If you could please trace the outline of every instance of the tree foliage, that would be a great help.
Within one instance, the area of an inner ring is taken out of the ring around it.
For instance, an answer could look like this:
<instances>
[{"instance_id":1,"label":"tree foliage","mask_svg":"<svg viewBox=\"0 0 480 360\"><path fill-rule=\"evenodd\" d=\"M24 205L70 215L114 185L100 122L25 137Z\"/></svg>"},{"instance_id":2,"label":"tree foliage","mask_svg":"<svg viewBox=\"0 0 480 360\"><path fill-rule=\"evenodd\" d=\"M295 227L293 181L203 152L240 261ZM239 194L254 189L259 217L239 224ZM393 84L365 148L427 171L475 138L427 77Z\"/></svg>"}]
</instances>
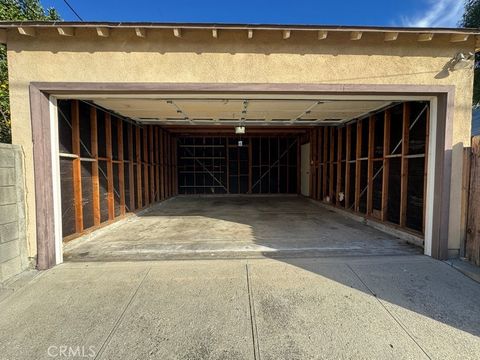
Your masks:
<instances>
[{"instance_id":1,"label":"tree foliage","mask_svg":"<svg viewBox=\"0 0 480 360\"><path fill-rule=\"evenodd\" d=\"M460 26L467 28L480 28L480 0L465 0L465 9L464 14L460 23ZM474 79L473 100L473 106L480 106L480 54L476 52L475 57Z\"/></svg>"},{"instance_id":2,"label":"tree foliage","mask_svg":"<svg viewBox=\"0 0 480 360\"><path fill-rule=\"evenodd\" d=\"M21 21L30 20L53 21L60 20L60 16L54 8L50 8L46 10L41 5L39 0L0 0L0 21ZM0 45L0 143L11 143L11 123L9 101L8 78L7 52L5 45Z\"/></svg>"}]
</instances>

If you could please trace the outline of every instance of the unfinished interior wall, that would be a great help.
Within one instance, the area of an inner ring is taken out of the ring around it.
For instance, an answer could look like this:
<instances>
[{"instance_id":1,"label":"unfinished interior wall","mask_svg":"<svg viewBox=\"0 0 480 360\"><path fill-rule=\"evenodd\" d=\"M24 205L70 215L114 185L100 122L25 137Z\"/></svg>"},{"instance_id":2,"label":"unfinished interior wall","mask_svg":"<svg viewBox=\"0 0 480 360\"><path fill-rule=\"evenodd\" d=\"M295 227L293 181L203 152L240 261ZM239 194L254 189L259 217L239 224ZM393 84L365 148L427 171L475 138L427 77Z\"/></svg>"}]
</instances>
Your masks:
<instances>
[{"instance_id":1,"label":"unfinished interior wall","mask_svg":"<svg viewBox=\"0 0 480 360\"><path fill-rule=\"evenodd\" d=\"M177 193L176 149L175 138L167 131L155 125L140 126L82 101L74 100L58 100L58 118L62 213L62 227L64 242L80 235L121 218L130 213L140 210L153 203L167 199Z\"/></svg>"},{"instance_id":2,"label":"unfinished interior wall","mask_svg":"<svg viewBox=\"0 0 480 360\"><path fill-rule=\"evenodd\" d=\"M429 117L429 102L406 102L395 105L364 118L354 120L345 125L315 128L310 133L311 154L310 191L311 197L329 204L423 235L425 230L425 210Z\"/></svg>"},{"instance_id":3,"label":"unfinished interior wall","mask_svg":"<svg viewBox=\"0 0 480 360\"><path fill-rule=\"evenodd\" d=\"M193 137L178 137L178 147L179 193L184 194L278 194L297 193L298 175L297 168L298 144L299 140L297 136L197 136Z\"/></svg>"}]
</instances>

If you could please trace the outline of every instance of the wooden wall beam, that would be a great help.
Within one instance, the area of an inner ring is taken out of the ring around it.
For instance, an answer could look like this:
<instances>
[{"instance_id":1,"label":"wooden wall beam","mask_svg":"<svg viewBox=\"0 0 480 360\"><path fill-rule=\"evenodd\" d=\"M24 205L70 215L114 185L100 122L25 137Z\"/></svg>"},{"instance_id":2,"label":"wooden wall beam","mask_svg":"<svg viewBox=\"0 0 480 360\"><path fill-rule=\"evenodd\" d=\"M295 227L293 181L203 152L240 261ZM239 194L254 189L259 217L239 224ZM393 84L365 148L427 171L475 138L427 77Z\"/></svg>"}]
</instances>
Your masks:
<instances>
[{"instance_id":1,"label":"wooden wall beam","mask_svg":"<svg viewBox=\"0 0 480 360\"><path fill-rule=\"evenodd\" d=\"M160 165L159 166L160 161L159 156L159 127L155 125L154 130L154 143L155 165L155 201L160 201L160 173L159 169Z\"/></svg>"},{"instance_id":2,"label":"wooden wall beam","mask_svg":"<svg viewBox=\"0 0 480 360\"><path fill-rule=\"evenodd\" d=\"M384 123L383 146L383 154L382 187L382 193L381 216L381 220L386 222L388 214L388 204L389 182L389 164L390 166L388 155L390 155L390 140L391 118L391 109L387 109L384 113Z\"/></svg>"},{"instance_id":3,"label":"wooden wall beam","mask_svg":"<svg viewBox=\"0 0 480 360\"><path fill-rule=\"evenodd\" d=\"M75 221L75 230L77 234L83 232L83 210L82 187L81 175L80 144L80 129L79 108L79 104L78 100L73 100L71 108L72 128L72 153L78 156L72 162L73 172L73 183L74 199Z\"/></svg>"},{"instance_id":4,"label":"wooden wall beam","mask_svg":"<svg viewBox=\"0 0 480 360\"><path fill-rule=\"evenodd\" d=\"M350 124L346 126L346 155L345 160L346 158L345 165L345 208L349 210L350 204L350 165L352 165L348 162L351 160L351 125Z\"/></svg>"},{"instance_id":5,"label":"wooden wall beam","mask_svg":"<svg viewBox=\"0 0 480 360\"><path fill-rule=\"evenodd\" d=\"M150 197L149 178L149 164L148 141L148 126L144 126L142 130L143 144L143 165L144 171L143 175L144 181L144 188L145 206L149 205L150 201Z\"/></svg>"},{"instance_id":6,"label":"wooden wall beam","mask_svg":"<svg viewBox=\"0 0 480 360\"><path fill-rule=\"evenodd\" d=\"M339 195L342 190L341 188L342 182L342 149L343 143L342 145L343 137L343 128L338 128L338 133L337 154L337 171L336 192L336 200L339 206L340 204L341 206L339 199Z\"/></svg>"},{"instance_id":7,"label":"wooden wall beam","mask_svg":"<svg viewBox=\"0 0 480 360\"><path fill-rule=\"evenodd\" d=\"M178 165L177 146L177 137L173 135L172 134L173 148L172 150L173 154L173 164L174 184L174 188L173 195L177 195L178 193Z\"/></svg>"},{"instance_id":8,"label":"wooden wall beam","mask_svg":"<svg viewBox=\"0 0 480 360\"><path fill-rule=\"evenodd\" d=\"M133 125L128 123L128 143L129 175L129 186L130 202L129 207L130 205L130 211L134 211L135 207L135 196L136 198L135 190L135 186L134 175L135 177L134 168L135 160L133 154Z\"/></svg>"},{"instance_id":9,"label":"wooden wall beam","mask_svg":"<svg viewBox=\"0 0 480 360\"><path fill-rule=\"evenodd\" d=\"M150 125L147 127L148 131L148 135L149 155L149 176L150 182L149 180L150 188L150 201L151 203L155 202L155 164L153 145L153 138L154 140L153 131L153 127L154 126Z\"/></svg>"},{"instance_id":10,"label":"wooden wall beam","mask_svg":"<svg viewBox=\"0 0 480 360\"><path fill-rule=\"evenodd\" d=\"M323 130L323 168L322 189L322 201L324 201L328 193L327 182L327 177L329 172L328 165L328 150L330 127L324 127Z\"/></svg>"},{"instance_id":11,"label":"wooden wall beam","mask_svg":"<svg viewBox=\"0 0 480 360\"><path fill-rule=\"evenodd\" d=\"M409 139L410 113L410 103L406 102L403 105L403 113L402 136L401 178L400 199L400 226L405 227L406 223L407 206L408 194L407 192L408 188L408 158L405 156L408 155Z\"/></svg>"},{"instance_id":12,"label":"wooden wall beam","mask_svg":"<svg viewBox=\"0 0 480 360\"><path fill-rule=\"evenodd\" d=\"M166 198L170 198L170 193L169 174L169 153L168 138L168 134L165 130L164 136L164 140L165 158L165 194Z\"/></svg>"},{"instance_id":13,"label":"wooden wall beam","mask_svg":"<svg viewBox=\"0 0 480 360\"><path fill-rule=\"evenodd\" d=\"M165 164L164 143L164 131L163 129L159 129L159 136L160 166L160 199L163 200L165 199L165 168Z\"/></svg>"},{"instance_id":14,"label":"wooden wall beam","mask_svg":"<svg viewBox=\"0 0 480 360\"><path fill-rule=\"evenodd\" d=\"M320 200L322 199L322 175L323 155L322 150L323 138L323 134L322 129L320 126L317 130L317 182L316 186L317 192L315 195L315 199Z\"/></svg>"},{"instance_id":15,"label":"wooden wall beam","mask_svg":"<svg viewBox=\"0 0 480 360\"><path fill-rule=\"evenodd\" d=\"M301 151L300 136L297 136L297 194L301 194Z\"/></svg>"},{"instance_id":16,"label":"wooden wall beam","mask_svg":"<svg viewBox=\"0 0 480 360\"><path fill-rule=\"evenodd\" d=\"M230 169L229 162L229 154L228 141L228 137L225 137L225 145L226 163L226 174L227 180L226 178L227 186L227 193L230 194L230 176L229 167Z\"/></svg>"},{"instance_id":17,"label":"wooden wall beam","mask_svg":"<svg viewBox=\"0 0 480 360\"><path fill-rule=\"evenodd\" d=\"M118 176L120 204L120 214L121 216L125 215L126 211L125 196L125 180L124 176L125 172L124 167L124 156L123 133L123 121L120 119L116 119L117 129L118 156L119 164L118 169L119 173Z\"/></svg>"},{"instance_id":18,"label":"wooden wall beam","mask_svg":"<svg viewBox=\"0 0 480 360\"><path fill-rule=\"evenodd\" d=\"M252 160L253 162L252 155L253 157L252 150L252 144L251 139L248 144L248 159L249 163L248 170L248 194L251 194L252 192L252 182L253 178L252 169Z\"/></svg>"},{"instance_id":19,"label":"wooden wall beam","mask_svg":"<svg viewBox=\"0 0 480 360\"><path fill-rule=\"evenodd\" d=\"M312 129L309 133L310 141L310 154L309 165L310 169L309 174L309 194L311 198L315 198L315 183L316 177L315 172L316 150L316 129Z\"/></svg>"},{"instance_id":20,"label":"wooden wall beam","mask_svg":"<svg viewBox=\"0 0 480 360\"><path fill-rule=\"evenodd\" d=\"M98 135L97 114L97 110L93 105L90 109L90 118L91 140L91 156L96 160L91 163L92 169L92 196L93 218L94 226L98 226L101 222L100 207L100 191L99 180L98 157Z\"/></svg>"},{"instance_id":21,"label":"wooden wall beam","mask_svg":"<svg viewBox=\"0 0 480 360\"><path fill-rule=\"evenodd\" d=\"M173 196L172 195L173 184L172 167L172 141L170 133L168 133L167 136L168 156L168 179L169 197Z\"/></svg>"},{"instance_id":22,"label":"wooden wall beam","mask_svg":"<svg viewBox=\"0 0 480 360\"><path fill-rule=\"evenodd\" d=\"M108 214L109 220L113 220L115 218L114 197L113 167L112 156L112 135L111 128L112 122L110 113L105 113L105 120L106 146L107 168L107 194Z\"/></svg>"},{"instance_id":23,"label":"wooden wall beam","mask_svg":"<svg viewBox=\"0 0 480 360\"><path fill-rule=\"evenodd\" d=\"M173 140L171 134L169 134L169 153L170 167L169 165L170 173L170 198L171 196L172 198L174 189L173 188L174 179L173 168Z\"/></svg>"},{"instance_id":24,"label":"wooden wall beam","mask_svg":"<svg viewBox=\"0 0 480 360\"><path fill-rule=\"evenodd\" d=\"M142 178L142 171L141 152L140 129L139 127L135 127L136 145L136 165L137 187L137 208L139 209L143 207Z\"/></svg>"},{"instance_id":25,"label":"wooden wall beam","mask_svg":"<svg viewBox=\"0 0 480 360\"><path fill-rule=\"evenodd\" d=\"M335 153L334 149L335 143L335 132L336 128L331 126L330 131L330 147L329 152L330 156L329 169L329 194L330 202L335 205L336 201L336 200L334 196L334 188L335 178L334 180Z\"/></svg>"},{"instance_id":26,"label":"wooden wall beam","mask_svg":"<svg viewBox=\"0 0 480 360\"><path fill-rule=\"evenodd\" d=\"M361 156L362 138L362 120L357 120L356 147L356 153L355 170L356 168L355 177L355 201L354 210L358 213L360 206L360 199L361 185L360 181L361 165L361 159L360 161Z\"/></svg>"},{"instance_id":27,"label":"wooden wall beam","mask_svg":"<svg viewBox=\"0 0 480 360\"><path fill-rule=\"evenodd\" d=\"M368 159L367 190L367 215L370 216L372 215L373 207L373 166L373 162L375 146L375 122L376 120L374 116L369 116L369 126L368 149Z\"/></svg>"}]
</instances>

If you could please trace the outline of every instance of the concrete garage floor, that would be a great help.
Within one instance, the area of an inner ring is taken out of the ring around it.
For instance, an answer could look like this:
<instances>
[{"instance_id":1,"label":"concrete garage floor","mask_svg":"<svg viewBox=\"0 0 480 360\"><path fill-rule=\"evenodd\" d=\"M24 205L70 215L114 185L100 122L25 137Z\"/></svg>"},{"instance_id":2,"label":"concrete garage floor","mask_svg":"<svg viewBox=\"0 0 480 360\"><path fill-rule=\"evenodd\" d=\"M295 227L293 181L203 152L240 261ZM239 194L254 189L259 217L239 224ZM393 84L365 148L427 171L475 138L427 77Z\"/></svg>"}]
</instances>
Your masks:
<instances>
[{"instance_id":1,"label":"concrete garage floor","mask_svg":"<svg viewBox=\"0 0 480 360\"><path fill-rule=\"evenodd\" d=\"M321 206L303 197L291 196L264 196L188 197L174 198L154 206L144 213L98 231L91 235L72 241L65 246L64 257L66 261L107 261L218 258L235 258L329 256L392 255L419 254L420 249L409 245L404 241Z\"/></svg>"},{"instance_id":2,"label":"concrete garage floor","mask_svg":"<svg viewBox=\"0 0 480 360\"><path fill-rule=\"evenodd\" d=\"M174 261L66 263L39 274L0 302L0 359L39 359L68 358L62 354L70 354L69 358L122 359L334 359L346 358L363 359L478 359L480 349L480 285L446 264L421 255L313 258Z\"/></svg>"}]
</instances>

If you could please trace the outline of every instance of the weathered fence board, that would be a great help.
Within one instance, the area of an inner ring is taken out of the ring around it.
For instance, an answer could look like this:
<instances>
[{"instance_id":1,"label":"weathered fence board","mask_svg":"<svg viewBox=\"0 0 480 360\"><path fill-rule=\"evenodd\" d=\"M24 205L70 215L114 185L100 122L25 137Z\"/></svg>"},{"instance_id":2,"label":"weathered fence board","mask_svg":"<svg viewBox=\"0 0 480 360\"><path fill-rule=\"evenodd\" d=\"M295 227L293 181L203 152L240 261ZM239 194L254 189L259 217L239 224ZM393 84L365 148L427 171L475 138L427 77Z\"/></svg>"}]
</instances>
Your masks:
<instances>
[{"instance_id":1,"label":"weathered fence board","mask_svg":"<svg viewBox=\"0 0 480 360\"><path fill-rule=\"evenodd\" d=\"M471 158L470 188L467 226L466 249L466 255L467 259L480 267L480 136L472 137Z\"/></svg>"}]
</instances>

